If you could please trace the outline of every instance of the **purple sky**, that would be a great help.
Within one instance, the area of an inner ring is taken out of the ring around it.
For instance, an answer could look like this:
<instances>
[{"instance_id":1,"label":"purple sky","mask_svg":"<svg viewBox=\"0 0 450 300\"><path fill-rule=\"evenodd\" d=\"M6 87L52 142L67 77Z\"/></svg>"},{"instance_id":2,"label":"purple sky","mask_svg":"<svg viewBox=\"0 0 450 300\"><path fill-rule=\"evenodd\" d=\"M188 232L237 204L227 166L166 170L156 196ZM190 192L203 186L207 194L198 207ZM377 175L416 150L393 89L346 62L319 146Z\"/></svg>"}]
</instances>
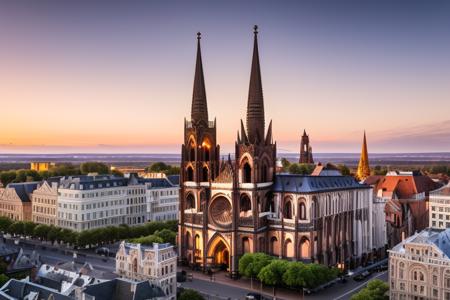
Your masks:
<instances>
[{"instance_id":1,"label":"purple sky","mask_svg":"<svg viewBox=\"0 0 450 300\"><path fill-rule=\"evenodd\" d=\"M0 96L2 115L0 119L0 152L178 152L183 132L183 117L189 117L195 59L196 31L202 31L202 50L210 118L217 117L219 142L224 152L232 150L240 119L245 116L251 58L253 24L259 24L260 54L265 101L266 121L273 119L274 135L281 151L298 152L300 133L306 128L315 152L359 152L363 131L367 131L370 152L427 152L450 151L450 1L341 1L193 1L15 1L0 4Z\"/></svg>"}]
</instances>

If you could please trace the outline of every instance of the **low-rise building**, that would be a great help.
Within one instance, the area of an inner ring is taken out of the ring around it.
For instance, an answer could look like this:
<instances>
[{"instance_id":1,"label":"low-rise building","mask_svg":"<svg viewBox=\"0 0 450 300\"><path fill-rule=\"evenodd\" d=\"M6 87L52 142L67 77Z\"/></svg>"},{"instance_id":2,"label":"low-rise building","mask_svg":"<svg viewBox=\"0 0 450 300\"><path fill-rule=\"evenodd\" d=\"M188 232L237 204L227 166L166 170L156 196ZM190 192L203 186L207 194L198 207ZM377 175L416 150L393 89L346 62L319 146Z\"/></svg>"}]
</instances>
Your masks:
<instances>
[{"instance_id":1,"label":"low-rise building","mask_svg":"<svg viewBox=\"0 0 450 300\"><path fill-rule=\"evenodd\" d=\"M178 219L179 201L179 186L172 183L168 178L164 177L165 178L154 178L144 179L146 186L147 211L148 221L159 221L174 220Z\"/></svg>"},{"instance_id":2,"label":"low-rise building","mask_svg":"<svg viewBox=\"0 0 450 300\"><path fill-rule=\"evenodd\" d=\"M389 251L389 271L390 293L390 299L395 300L418 299L441 299L450 300L450 228L444 231L438 230L426 229L417 233L404 240Z\"/></svg>"},{"instance_id":3,"label":"low-rise building","mask_svg":"<svg viewBox=\"0 0 450 300\"><path fill-rule=\"evenodd\" d=\"M56 164L49 162L31 162L30 167L31 170L38 171L48 171L50 168Z\"/></svg>"},{"instance_id":4,"label":"low-rise building","mask_svg":"<svg viewBox=\"0 0 450 300\"><path fill-rule=\"evenodd\" d=\"M39 224L56 225L57 208L58 192L58 180L51 180L45 181L44 179L33 192L31 197L32 203L32 221Z\"/></svg>"},{"instance_id":5,"label":"low-rise building","mask_svg":"<svg viewBox=\"0 0 450 300\"><path fill-rule=\"evenodd\" d=\"M373 186L374 199L374 203L376 207L377 216L376 226L380 227L383 221L377 218L382 216L380 210L384 205L384 220L386 224L386 238L387 244L391 247L397 244L401 241L415 232L425 229L429 223L428 219L429 213L428 201L430 192L441 186L428 177L418 172L389 172L386 176L368 177L364 182ZM376 232L382 232L379 227Z\"/></svg>"},{"instance_id":6,"label":"low-rise building","mask_svg":"<svg viewBox=\"0 0 450 300\"><path fill-rule=\"evenodd\" d=\"M111 225L116 226L121 224L136 225L145 223L147 214L145 185L140 183L134 176L126 178L109 175L102 175L100 176L71 176L61 178L58 193L58 199L57 220L58 226L78 231L88 229L105 227Z\"/></svg>"},{"instance_id":7,"label":"low-rise building","mask_svg":"<svg viewBox=\"0 0 450 300\"><path fill-rule=\"evenodd\" d=\"M430 211L429 209L429 227L436 229L441 229L450 228L450 184L430 193L429 200Z\"/></svg>"},{"instance_id":8,"label":"low-rise building","mask_svg":"<svg viewBox=\"0 0 450 300\"><path fill-rule=\"evenodd\" d=\"M160 287L167 297L167 299L176 299L176 282L177 260L177 256L172 245L168 244L160 244L154 243L153 246L145 246L137 244L122 242L116 255L116 273L128 279L140 281L147 280Z\"/></svg>"},{"instance_id":9,"label":"low-rise building","mask_svg":"<svg viewBox=\"0 0 450 300\"><path fill-rule=\"evenodd\" d=\"M31 196L32 192L37 188L39 182L26 182L24 183L12 183L8 184L6 188L0 190L0 216L5 216L15 221L31 221L32 217L32 213Z\"/></svg>"}]
</instances>

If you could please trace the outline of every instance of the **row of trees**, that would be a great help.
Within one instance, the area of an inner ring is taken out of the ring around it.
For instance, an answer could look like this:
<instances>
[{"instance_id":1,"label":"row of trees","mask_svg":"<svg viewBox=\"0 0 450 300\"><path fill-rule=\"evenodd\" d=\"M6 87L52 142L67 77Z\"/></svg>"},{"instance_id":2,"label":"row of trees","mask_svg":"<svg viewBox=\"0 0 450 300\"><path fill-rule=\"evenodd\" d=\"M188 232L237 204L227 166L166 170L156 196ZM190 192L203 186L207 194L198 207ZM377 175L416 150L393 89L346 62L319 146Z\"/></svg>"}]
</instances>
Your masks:
<instances>
[{"instance_id":1,"label":"row of trees","mask_svg":"<svg viewBox=\"0 0 450 300\"><path fill-rule=\"evenodd\" d=\"M122 240L149 236L150 235L156 235L160 240L159 241L175 244L175 240L177 228L177 221L154 222L149 222L145 224L131 227L127 225L111 226L95 229L85 230L79 233L68 229L63 229L52 225L38 224L28 221L13 221L6 217L0 217L0 231L14 235L22 235L47 241L65 243L78 247L90 247L96 245L102 245Z\"/></svg>"},{"instance_id":2,"label":"row of trees","mask_svg":"<svg viewBox=\"0 0 450 300\"><path fill-rule=\"evenodd\" d=\"M295 289L306 288L313 288L330 281L336 278L339 274L339 270L335 268L329 268L323 265L313 263L305 264L301 262L289 261L280 259L276 259L264 253L246 253L239 259L239 273L253 281L254 277L260 280L262 284L270 285L274 287L274 295L276 287L284 286Z\"/></svg>"},{"instance_id":3,"label":"row of trees","mask_svg":"<svg viewBox=\"0 0 450 300\"><path fill-rule=\"evenodd\" d=\"M98 162L87 162L79 165L75 165L68 163L63 163L53 166L47 171L38 171L26 169L15 170L5 171L0 172L0 179L1 183L5 186L10 183L26 182L33 181L39 181L51 177L58 176L62 176L81 175L90 173L107 174L112 174L120 176L123 176L123 174L116 170L110 171L110 168L105 164Z\"/></svg>"},{"instance_id":4,"label":"row of trees","mask_svg":"<svg viewBox=\"0 0 450 300\"><path fill-rule=\"evenodd\" d=\"M154 243L169 243L173 245L175 245L176 241L176 232L173 231L168 229L164 229L160 230L156 230L153 234L150 235L132 239L128 240L133 243L137 243L145 245L151 245Z\"/></svg>"},{"instance_id":5,"label":"row of trees","mask_svg":"<svg viewBox=\"0 0 450 300\"><path fill-rule=\"evenodd\" d=\"M167 175L176 175L180 173L180 169L179 167L170 165L163 162L155 162L150 166L146 168L146 171L149 172L165 173Z\"/></svg>"}]
</instances>

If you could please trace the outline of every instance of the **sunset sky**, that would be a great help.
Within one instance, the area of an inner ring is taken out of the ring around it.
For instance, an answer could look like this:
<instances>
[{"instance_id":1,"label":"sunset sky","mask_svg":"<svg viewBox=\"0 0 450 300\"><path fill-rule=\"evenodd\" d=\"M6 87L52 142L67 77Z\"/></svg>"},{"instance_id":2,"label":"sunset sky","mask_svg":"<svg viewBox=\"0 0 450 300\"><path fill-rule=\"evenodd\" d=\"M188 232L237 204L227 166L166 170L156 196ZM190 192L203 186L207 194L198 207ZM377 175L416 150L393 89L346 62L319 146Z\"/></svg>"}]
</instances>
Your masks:
<instances>
[{"instance_id":1,"label":"sunset sky","mask_svg":"<svg viewBox=\"0 0 450 300\"><path fill-rule=\"evenodd\" d=\"M202 51L210 119L217 117L219 142L224 152L232 150L241 118L245 118L252 48L252 26L259 24L259 46L265 102L266 124L271 118L279 152L297 152L301 133L307 128L314 152L359 152L363 134L366 129L370 152L423 152L450 151L450 1L172 1L42 1L7 1L0 3L0 153L132 152L137 153L178 152L182 141L184 117L189 117L193 83L197 30L202 32Z\"/></svg>"}]
</instances>

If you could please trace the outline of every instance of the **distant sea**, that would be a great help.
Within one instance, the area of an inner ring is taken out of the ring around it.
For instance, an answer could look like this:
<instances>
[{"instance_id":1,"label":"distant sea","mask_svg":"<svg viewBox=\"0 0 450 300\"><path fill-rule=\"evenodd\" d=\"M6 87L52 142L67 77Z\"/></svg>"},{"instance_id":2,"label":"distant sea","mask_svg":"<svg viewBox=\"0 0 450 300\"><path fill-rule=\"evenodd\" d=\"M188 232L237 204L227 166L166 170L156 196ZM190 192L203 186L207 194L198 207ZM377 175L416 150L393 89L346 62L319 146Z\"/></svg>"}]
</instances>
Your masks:
<instances>
[{"instance_id":1,"label":"distant sea","mask_svg":"<svg viewBox=\"0 0 450 300\"><path fill-rule=\"evenodd\" d=\"M73 163L80 163L88 161L97 161L110 164L125 165L145 165L152 162L161 161L171 164L178 164L180 161L180 154L134 154L130 153L116 154L104 154L74 153L72 154L0 154L0 164L21 164L39 161L46 161L58 163L68 162ZM443 152L441 153L369 153L370 161L371 165L418 165L437 164L441 163L450 164L450 152ZM320 162L325 163L330 162L338 164L356 165L359 159L359 153L316 153L314 156L315 163ZM278 153L278 157L283 157L292 162L298 161L299 155L290 153ZM222 157L227 158L227 154Z\"/></svg>"}]
</instances>

